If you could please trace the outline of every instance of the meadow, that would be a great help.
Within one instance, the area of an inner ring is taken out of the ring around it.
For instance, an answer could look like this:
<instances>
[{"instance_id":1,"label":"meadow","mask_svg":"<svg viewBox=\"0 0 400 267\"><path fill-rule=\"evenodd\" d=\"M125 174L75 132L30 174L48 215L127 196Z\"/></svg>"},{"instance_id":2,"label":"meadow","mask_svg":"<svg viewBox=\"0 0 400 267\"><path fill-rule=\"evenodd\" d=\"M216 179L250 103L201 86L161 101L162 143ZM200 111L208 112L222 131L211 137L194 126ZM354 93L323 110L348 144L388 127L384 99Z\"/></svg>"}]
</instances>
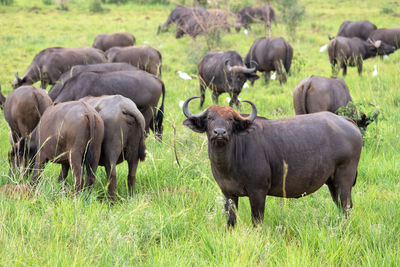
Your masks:
<instances>
[{"instance_id":1,"label":"meadow","mask_svg":"<svg viewBox=\"0 0 400 267\"><path fill-rule=\"evenodd\" d=\"M356 68L350 68L345 79L354 100L359 103L373 103L381 109L378 121L369 126L365 135L357 182L352 192L354 207L347 218L335 207L326 185L314 194L298 199L286 199L267 197L264 223L256 228L252 226L248 198L240 198L237 224L234 230L227 229L223 205L223 196L212 175L208 158L206 135L195 133L182 125L184 117L178 102L199 93L198 79L184 80L177 75L178 70L197 75L197 62L207 51L204 37L175 39L173 25L168 32L156 36L157 25L165 22L174 5L141 5L137 4L105 5L106 11L102 13L90 13L88 1L78 0L70 1L68 11L58 9L56 5L44 5L42 1L15 0L12 6L0 6L0 83L5 96L12 90L11 83L17 70L21 77L36 54L44 48L58 46L91 46L96 34L124 31L134 34L138 45L148 44L161 51L163 58L163 80L166 86L166 98L163 142L158 142L152 133L146 140L147 160L139 164L134 197L127 196L127 163L118 166L117 202L112 205L107 198L107 178L103 167L99 167L94 188L72 198L74 187L72 177L69 173L66 192L57 181L60 166L55 164L47 165L33 198L22 199L0 196L0 266L7 266L244 266L398 266L400 262L400 74L400 50L386 59L374 58L364 61L363 75L359 78ZM293 116L292 91L301 80L311 75L331 76L327 52L319 53L320 46L328 43L328 34L335 35L342 21L368 19L379 27L398 27L400 12L400 2L391 0L375 1L371 0L337 1L302 0L307 11L304 20L298 27L296 40L290 42L294 49L294 58L288 82L281 87L276 79L266 87L262 77L252 87L243 89L240 98L254 101L260 115L272 119ZM264 25L254 25L247 36L242 32L223 33L220 42L213 48L224 50L234 49L244 57L255 39L264 36ZM8 135L9 127L0 114L0 185L28 183L18 177L9 177L7 154L9 148ZM272 25L272 36L288 38L283 24L279 22L279 9L277 26ZM176 127L176 147L181 166L176 163L174 152L174 127ZM207 90L205 106L212 104L210 90ZM198 105L193 100L191 112L200 112ZM377 65L378 75L372 78L373 66ZM220 98L220 104L228 105L223 94ZM249 105L243 105L243 112L250 112Z\"/></svg>"}]
</instances>

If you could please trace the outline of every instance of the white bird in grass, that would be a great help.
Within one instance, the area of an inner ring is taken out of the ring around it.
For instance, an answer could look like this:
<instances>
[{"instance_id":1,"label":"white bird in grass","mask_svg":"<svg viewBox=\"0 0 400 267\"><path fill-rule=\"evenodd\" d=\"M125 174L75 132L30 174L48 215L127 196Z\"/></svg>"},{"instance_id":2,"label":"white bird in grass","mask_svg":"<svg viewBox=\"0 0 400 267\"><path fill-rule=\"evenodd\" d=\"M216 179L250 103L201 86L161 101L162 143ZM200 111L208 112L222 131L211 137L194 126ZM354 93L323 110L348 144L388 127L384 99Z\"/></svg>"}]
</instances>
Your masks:
<instances>
[{"instance_id":1,"label":"white bird in grass","mask_svg":"<svg viewBox=\"0 0 400 267\"><path fill-rule=\"evenodd\" d=\"M181 71L178 71L178 73L179 77L185 80L189 80L193 79L186 73Z\"/></svg>"},{"instance_id":2,"label":"white bird in grass","mask_svg":"<svg viewBox=\"0 0 400 267\"><path fill-rule=\"evenodd\" d=\"M249 88L249 86L247 82L245 82L245 85L244 83L243 88Z\"/></svg>"},{"instance_id":3,"label":"white bird in grass","mask_svg":"<svg viewBox=\"0 0 400 267\"><path fill-rule=\"evenodd\" d=\"M231 98L230 97L226 97L226 102L229 104L231 100Z\"/></svg>"},{"instance_id":4,"label":"white bird in grass","mask_svg":"<svg viewBox=\"0 0 400 267\"><path fill-rule=\"evenodd\" d=\"M248 35L248 30L247 29L243 29L245 30L243 31L245 35Z\"/></svg>"},{"instance_id":5,"label":"white bird in grass","mask_svg":"<svg viewBox=\"0 0 400 267\"><path fill-rule=\"evenodd\" d=\"M277 79L276 78L276 72L274 72L271 76L270 78L273 80Z\"/></svg>"},{"instance_id":6,"label":"white bird in grass","mask_svg":"<svg viewBox=\"0 0 400 267\"><path fill-rule=\"evenodd\" d=\"M319 51L319 52L323 53L322 52L326 51L326 50L328 46L328 44L326 44L322 46L321 47Z\"/></svg>"},{"instance_id":7,"label":"white bird in grass","mask_svg":"<svg viewBox=\"0 0 400 267\"><path fill-rule=\"evenodd\" d=\"M182 108L183 107L184 101L180 100L182 101L179 101L179 107Z\"/></svg>"},{"instance_id":8,"label":"white bird in grass","mask_svg":"<svg viewBox=\"0 0 400 267\"><path fill-rule=\"evenodd\" d=\"M378 65L374 65L374 70L372 74L372 77L374 77L378 75L377 66Z\"/></svg>"},{"instance_id":9,"label":"white bird in grass","mask_svg":"<svg viewBox=\"0 0 400 267\"><path fill-rule=\"evenodd\" d=\"M385 60L389 60L389 56L388 55L384 55L383 58Z\"/></svg>"}]
</instances>

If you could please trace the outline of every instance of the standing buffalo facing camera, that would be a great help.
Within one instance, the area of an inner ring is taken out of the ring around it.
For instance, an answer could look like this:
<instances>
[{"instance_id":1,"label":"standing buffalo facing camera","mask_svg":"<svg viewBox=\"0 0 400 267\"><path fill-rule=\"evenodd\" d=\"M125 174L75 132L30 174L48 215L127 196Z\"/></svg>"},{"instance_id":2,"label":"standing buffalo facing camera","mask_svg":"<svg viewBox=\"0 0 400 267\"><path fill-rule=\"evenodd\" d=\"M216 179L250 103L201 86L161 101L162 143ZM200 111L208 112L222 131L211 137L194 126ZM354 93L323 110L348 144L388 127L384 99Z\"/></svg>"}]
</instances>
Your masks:
<instances>
[{"instance_id":1,"label":"standing buffalo facing camera","mask_svg":"<svg viewBox=\"0 0 400 267\"><path fill-rule=\"evenodd\" d=\"M104 52L113 47L121 47L132 46L135 44L136 40L134 36L132 34L128 33L114 33L112 34L100 34L96 37L92 46L100 50L104 51Z\"/></svg>"},{"instance_id":2,"label":"standing buffalo facing camera","mask_svg":"<svg viewBox=\"0 0 400 267\"><path fill-rule=\"evenodd\" d=\"M105 63L106 59L104 53L100 50L90 47L62 48L64 47L54 47L45 49L38 53L22 78L19 77L17 73L14 73L16 77L12 84L14 88L24 85L30 85L40 80L41 82L41 88L46 89L47 84L54 85L62 74L76 65L88 64Z\"/></svg>"},{"instance_id":3,"label":"standing buffalo facing camera","mask_svg":"<svg viewBox=\"0 0 400 267\"><path fill-rule=\"evenodd\" d=\"M255 40L248 53L245 59L245 63L247 67L251 66L253 60L256 64L257 62L256 66L258 71L265 72L265 81L267 85L270 77L270 71L276 71L278 75L279 79L281 85L287 81L286 73L289 73L293 56L293 49L289 43L282 38L264 38L266 37ZM283 70L282 65L285 69L285 71Z\"/></svg>"},{"instance_id":4,"label":"standing buffalo facing camera","mask_svg":"<svg viewBox=\"0 0 400 267\"><path fill-rule=\"evenodd\" d=\"M162 57L161 53L156 49L152 47L148 46L135 46L133 47L116 47L112 48L106 52L106 56L110 62L123 62L128 63L137 68L148 72L161 78L161 73Z\"/></svg>"},{"instance_id":5,"label":"standing buffalo facing camera","mask_svg":"<svg viewBox=\"0 0 400 267\"><path fill-rule=\"evenodd\" d=\"M264 217L265 199L267 195L280 197L297 198L313 193L325 184L329 187L334 202L345 211L352 207L351 191L356 182L357 172L362 146L362 137L359 130L352 120L327 112L323 112L273 120L257 117L257 109L251 101L245 101L252 105L252 112L246 118L229 107L212 105L198 115L189 112L188 105L191 100L199 97L192 97L184 101L183 112L187 118L182 124L199 133L206 133L208 140L208 153L211 164L212 173L226 199L225 207L228 219L228 226L234 226L236 222L235 210L238 210L238 197L249 196L253 223L262 222Z\"/></svg>"},{"instance_id":6,"label":"standing buffalo facing camera","mask_svg":"<svg viewBox=\"0 0 400 267\"><path fill-rule=\"evenodd\" d=\"M359 75L361 75L362 71L363 60L373 57L377 55L386 55L392 53L396 50L396 47L387 44L381 41L382 40L373 41L369 38L368 41L364 41L357 37L351 38L340 37L336 37L329 42L328 49L329 58L332 68L332 75L336 77L341 67L343 70L343 76L347 75L347 66L353 66L357 65Z\"/></svg>"},{"instance_id":7,"label":"standing buffalo facing camera","mask_svg":"<svg viewBox=\"0 0 400 267\"><path fill-rule=\"evenodd\" d=\"M226 92L232 97L229 104L231 107L234 103L239 108L238 94L239 95L243 86L247 79L253 81L259 78L255 73L256 71L256 67L248 68L244 65L242 58L236 51L229 51L225 52L221 51L212 51L205 55L198 64L201 97L200 108L203 104L205 99L205 91L208 86L213 92L212 96L214 103L218 103L218 99L219 95Z\"/></svg>"}]
</instances>

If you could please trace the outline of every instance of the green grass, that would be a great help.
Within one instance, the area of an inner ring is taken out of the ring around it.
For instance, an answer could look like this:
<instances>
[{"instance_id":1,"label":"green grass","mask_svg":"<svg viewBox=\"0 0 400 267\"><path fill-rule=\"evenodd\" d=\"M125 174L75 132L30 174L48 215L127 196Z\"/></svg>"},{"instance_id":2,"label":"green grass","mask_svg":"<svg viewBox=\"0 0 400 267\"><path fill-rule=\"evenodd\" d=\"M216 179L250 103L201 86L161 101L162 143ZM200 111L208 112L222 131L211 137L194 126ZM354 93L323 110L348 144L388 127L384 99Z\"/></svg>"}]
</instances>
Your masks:
<instances>
[{"instance_id":1,"label":"green grass","mask_svg":"<svg viewBox=\"0 0 400 267\"><path fill-rule=\"evenodd\" d=\"M106 13L89 13L89 1L69 1L69 11L58 10L56 5L46 5L41 1L15 0L13 6L0 6L0 83L5 94L10 93L14 70L22 76L37 52L45 48L55 46L90 46L98 33L124 31L134 33L138 45L149 44L163 53L163 77L167 92L164 143L156 142L152 134L146 141L148 152L146 161L139 164L134 197L129 199L127 192L127 167L125 163L118 166L117 204L111 205L106 198L107 181L104 169L100 166L93 190L84 192L76 198L71 197L74 183L69 175L66 194L57 182L60 167L55 164L47 164L36 197L26 200L0 197L0 265L94 266L136 265L155 266L249 266L253 265L318 266L398 266L400 261L400 145L399 141L400 111L400 51L392 54L389 60L371 59L365 61L363 75L359 77L355 68L350 68L345 79L355 102L375 103L381 110L379 122L370 126L365 136L357 183L353 190L354 209L348 219L341 215L335 206L326 187L309 196L297 200L267 197L264 223L255 229L251 224L250 207L247 198L240 198L237 227L233 230L227 229L221 193L211 174L205 135L197 134L181 125L184 118L178 103L193 95L199 95L198 80L184 81L177 76L178 69L196 75L198 60L206 53L204 37L200 37L194 42L188 38L175 40L172 26L170 32L156 36L157 26L165 21L173 5L104 5ZM396 27L397 19L392 14L400 14L400 6L394 1L323 1L309 0L301 2L307 7L305 19L298 29L297 40L293 42L295 57L293 72L284 86L273 80L267 88L261 78L252 88L244 89L240 98L255 101L260 114L269 118L280 118L294 115L291 93L298 82L310 75L331 76L327 53L319 53L319 48L328 42L328 34L335 35L343 20L369 19L380 27ZM244 57L255 38L263 35L263 25L254 25L248 36L241 33L223 34L221 43L216 49L235 49ZM0 185L28 182L7 175L8 127L2 115L0 121ZM182 169L174 162L173 141L173 123L177 128L177 147ZM271 29L274 36L287 36L283 25L279 23ZM375 63L379 72L377 77L371 77ZM211 93L207 90L206 105L211 104ZM382 7L390 7L391 12L382 12ZM192 112L200 111L195 103ZM219 102L226 104L224 94ZM244 111L249 111L249 106L243 105Z\"/></svg>"}]
</instances>

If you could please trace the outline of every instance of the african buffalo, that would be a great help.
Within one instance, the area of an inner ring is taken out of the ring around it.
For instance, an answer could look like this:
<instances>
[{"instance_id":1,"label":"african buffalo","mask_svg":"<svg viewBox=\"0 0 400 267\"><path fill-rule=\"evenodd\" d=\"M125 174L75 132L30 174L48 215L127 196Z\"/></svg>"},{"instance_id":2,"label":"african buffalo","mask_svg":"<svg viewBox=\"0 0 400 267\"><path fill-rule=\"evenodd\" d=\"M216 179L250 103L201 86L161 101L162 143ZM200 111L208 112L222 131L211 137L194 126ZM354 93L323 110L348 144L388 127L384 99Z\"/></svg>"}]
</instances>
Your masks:
<instances>
[{"instance_id":1,"label":"african buffalo","mask_svg":"<svg viewBox=\"0 0 400 267\"><path fill-rule=\"evenodd\" d=\"M293 49L289 43L282 38L264 38L266 37L255 40L248 53L245 59L245 63L247 67L252 66L251 61L255 61L257 63L256 66L258 71L265 72L265 81L267 85L270 77L270 71L275 71L278 73L280 84L285 83L287 78L283 70L282 63L287 73L289 73L290 68L293 55Z\"/></svg>"},{"instance_id":2,"label":"african buffalo","mask_svg":"<svg viewBox=\"0 0 400 267\"><path fill-rule=\"evenodd\" d=\"M226 12L222 10L218 9L209 9L207 10L208 14L208 27L219 28L221 28L227 30L229 33L230 31L230 25L228 21L228 16Z\"/></svg>"},{"instance_id":3,"label":"african buffalo","mask_svg":"<svg viewBox=\"0 0 400 267\"><path fill-rule=\"evenodd\" d=\"M370 117L363 113L359 114L354 105L347 106L352 100L349 90L343 79L339 78L327 78L313 75L301 81L294 90L293 95L293 102L296 115L307 114L325 111L329 111L335 113L342 107L346 107L346 115L354 120L358 126L365 131L368 125L375 120L379 113L379 109L376 109L372 116Z\"/></svg>"},{"instance_id":4,"label":"african buffalo","mask_svg":"<svg viewBox=\"0 0 400 267\"><path fill-rule=\"evenodd\" d=\"M65 82L69 79L78 74L82 72L88 71L95 72L102 72L125 71L134 71L138 70L137 68L128 63L103 63L99 64L78 65L74 66L67 72L63 73L55 85L50 89L48 94L53 100L59 94Z\"/></svg>"},{"instance_id":5,"label":"african buffalo","mask_svg":"<svg viewBox=\"0 0 400 267\"><path fill-rule=\"evenodd\" d=\"M161 138L163 129L162 125L164 110L165 87L163 82L155 76L140 70L135 71L128 71L106 72L102 73L96 72L82 72L66 81L57 96L51 96L54 103L57 103L80 99L87 96L115 95L118 94L131 99L142 113L146 122L146 132L148 132L149 127L154 130L157 137ZM157 104L162 93L162 100L161 105L157 113Z\"/></svg>"},{"instance_id":6,"label":"african buffalo","mask_svg":"<svg viewBox=\"0 0 400 267\"><path fill-rule=\"evenodd\" d=\"M201 97L200 106L201 108L205 99L205 91L207 86L214 92L212 93L214 103L218 103L218 99L219 95L226 92L232 97L229 104L231 107L234 103L238 108L240 104L237 98L240 93L243 86L247 79L253 81L259 78L255 73L257 67L247 68L244 64L242 58L236 51L229 51L225 52L221 51L212 51L205 55L198 64Z\"/></svg>"},{"instance_id":7,"label":"african buffalo","mask_svg":"<svg viewBox=\"0 0 400 267\"><path fill-rule=\"evenodd\" d=\"M103 140L104 130L104 126L103 121L98 113L86 103L77 101L57 104L50 107L44 112L39 123L30 136L20 140L17 144L17 150L20 156L27 155L31 162L34 162L34 172L32 176L32 183L36 184L38 180L40 173L46 162L50 161L61 164L63 172L67 169L71 168L75 181L76 191L78 192L83 189L84 181L83 182L84 174L83 165L86 165L87 179L87 185L90 186L95 182L95 176L101 152L101 145Z\"/></svg>"},{"instance_id":8,"label":"african buffalo","mask_svg":"<svg viewBox=\"0 0 400 267\"><path fill-rule=\"evenodd\" d=\"M337 36L346 37L348 38L357 37L361 39L366 41L372 32L377 29L376 25L367 20L362 20L364 21L344 21L341 25L339 30ZM375 40L381 40L383 39L377 38L372 38Z\"/></svg>"},{"instance_id":9,"label":"african buffalo","mask_svg":"<svg viewBox=\"0 0 400 267\"><path fill-rule=\"evenodd\" d=\"M362 68L363 60L378 55L383 55L392 53L395 51L395 47L387 44L381 41L382 40L373 41L369 38L368 41L364 41L357 37L350 38L342 37L336 37L329 42L328 48L328 52L330 61L332 68L332 72L333 76L337 75L339 71L339 67L343 69L343 76L345 76L347 72L347 66L353 66L357 65L359 76L362 72Z\"/></svg>"},{"instance_id":10,"label":"african buffalo","mask_svg":"<svg viewBox=\"0 0 400 267\"><path fill-rule=\"evenodd\" d=\"M96 37L92 46L100 50L104 51L104 52L113 47L121 47L132 46L134 45L136 41L135 37L131 34L130 33L120 32L122 33L104 34L100 34Z\"/></svg>"},{"instance_id":11,"label":"african buffalo","mask_svg":"<svg viewBox=\"0 0 400 267\"><path fill-rule=\"evenodd\" d=\"M202 8L189 8L181 5L177 5L175 9L169 15L167 20L163 25L159 25L157 34L164 30L168 29L169 25L176 24L176 38L180 38L186 33L193 37L197 36L201 31L200 27L199 22L201 23L205 21L208 16L208 12Z\"/></svg>"},{"instance_id":12,"label":"african buffalo","mask_svg":"<svg viewBox=\"0 0 400 267\"><path fill-rule=\"evenodd\" d=\"M161 73L162 57L161 53L156 49L152 47L148 46L135 46L133 47L115 47L108 50L105 52L107 59L111 62L123 62L128 63L140 69L148 72L161 78Z\"/></svg>"},{"instance_id":13,"label":"african buffalo","mask_svg":"<svg viewBox=\"0 0 400 267\"><path fill-rule=\"evenodd\" d=\"M136 171L139 160L143 161L145 158L145 121L143 116L137 108L135 104L129 99L120 95L111 95L113 96L90 97L86 97L81 100L86 102L98 112L103 120L105 129L99 165L105 166L107 176L110 180L109 189L109 194L112 200L114 200L116 184L116 165L125 160L127 161L129 170L128 179L129 192L132 194L136 180ZM63 180L67 177L68 169L63 169L63 172L59 180Z\"/></svg>"},{"instance_id":14,"label":"african buffalo","mask_svg":"<svg viewBox=\"0 0 400 267\"><path fill-rule=\"evenodd\" d=\"M242 26L246 29L250 29L250 25L248 24L255 23L264 22L264 23L268 22L268 17L269 19L269 23L272 21L276 22L276 18L275 11L270 6L266 5L262 6L256 7L247 7L243 8L238 12L237 16L237 20L235 26L236 31L239 32Z\"/></svg>"},{"instance_id":15,"label":"african buffalo","mask_svg":"<svg viewBox=\"0 0 400 267\"><path fill-rule=\"evenodd\" d=\"M24 85L30 85L40 80L42 89L45 89L48 84L54 85L61 75L75 65L101 63L105 63L106 59L102 51L91 47L78 47L72 48L54 47L45 49L38 53L22 78L19 77L17 73L15 73L16 78L12 84L14 88Z\"/></svg>"},{"instance_id":16,"label":"african buffalo","mask_svg":"<svg viewBox=\"0 0 400 267\"><path fill-rule=\"evenodd\" d=\"M396 49L400 48L400 28L381 28L372 32L369 37L374 40L382 40L382 42L384 42L388 44L396 47Z\"/></svg>"},{"instance_id":17,"label":"african buffalo","mask_svg":"<svg viewBox=\"0 0 400 267\"><path fill-rule=\"evenodd\" d=\"M52 105L52 101L45 90L31 86L22 86L12 91L5 99L4 106L4 116L11 130L13 142L16 142L20 139L25 137L31 133L36 126L45 110Z\"/></svg>"},{"instance_id":18,"label":"african buffalo","mask_svg":"<svg viewBox=\"0 0 400 267\"><path fill-rule=\"evenodd\" d=\"M183 103L183 112L187 118L182 124L199 133L206 132L208 140L208 152L213 175L226 199L225 207L228 219L228 226L234 226L236 221L235 211L238 205L238 197L248 196L250 201L253 223L263 222L266 195L281 197L298 198L313 193L323 185L327 183L334 202L345 211L352 207L351 191L356 181L358 164L362 147L362 137L359 129L352 120L327 112L323 112L273 120L257 116L257 109L251 101L245 101L252 105L252 114L245 118L229 107L212 105L198 115L191 114L188 110L188 103L193 99L199 97L191 97ZM235 209L231 205L230 200L235 205ZM340 194L340 204L337 198Z\"/></svg>"}]
</instances>

